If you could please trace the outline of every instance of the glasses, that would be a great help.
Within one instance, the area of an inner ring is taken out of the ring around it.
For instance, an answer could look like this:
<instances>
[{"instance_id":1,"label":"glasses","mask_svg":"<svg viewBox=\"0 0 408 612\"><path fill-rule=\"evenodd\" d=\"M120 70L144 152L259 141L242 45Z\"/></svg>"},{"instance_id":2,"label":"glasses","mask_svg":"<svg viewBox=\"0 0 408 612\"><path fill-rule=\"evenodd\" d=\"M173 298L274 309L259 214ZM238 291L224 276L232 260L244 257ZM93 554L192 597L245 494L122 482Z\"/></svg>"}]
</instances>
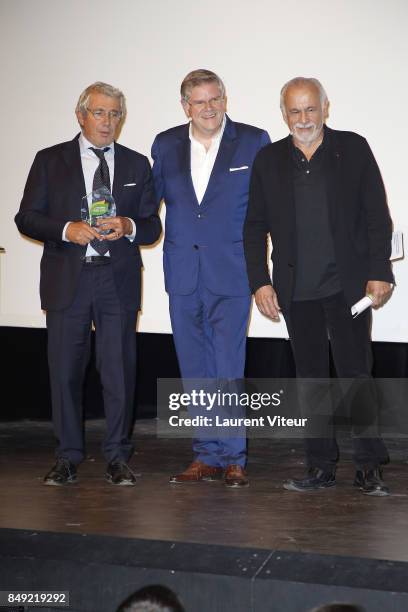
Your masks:
<instances>
[{"instance_id":1,"label":"glasses","mask_svg":"<svg viewBox=\"0 0 408 612\"><path fill-rule=\"evenodd\" d=\"M209 99L209 100L206 101L202 100L194 100L192 101L186 100L187 104L188 104L198 110L201 110L207 107L207 106L212 107L217 107L221 106L224 101L224 97L220 96Z\"/></svg>"},{"instance_id":2,"label":"glasses","mask_svg":"<svg viewBox=\"0 0 408 612\"><path fill-rule=\"evenodd\" d=\"M120 120L122 116L122 112L120 111L114 110L108 111L101 109L97 109L93 110L89 108L85 109L90 112L97 121L104 120L108 117L110 120L114 121L118 121Z\"/></svg>"}]
</instances>

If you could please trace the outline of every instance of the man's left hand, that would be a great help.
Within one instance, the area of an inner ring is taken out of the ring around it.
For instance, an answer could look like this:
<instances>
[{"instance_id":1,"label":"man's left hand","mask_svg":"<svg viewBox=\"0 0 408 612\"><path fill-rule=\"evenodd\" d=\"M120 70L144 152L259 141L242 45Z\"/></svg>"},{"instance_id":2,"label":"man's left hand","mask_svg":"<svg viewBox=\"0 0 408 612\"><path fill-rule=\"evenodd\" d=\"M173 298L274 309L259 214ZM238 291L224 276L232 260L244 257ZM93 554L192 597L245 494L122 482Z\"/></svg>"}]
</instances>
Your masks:
<instances>
[{"instance_id":1,"label":"man's left hand","mask_svg":"<svg viewBox=\"0 0 408 612\"><path fill-rule=\"evenodd\" d=\"M372 298L374 308L379 308L387 302L391 295L393 289L393 285L387 282L381 281L376 281L372 280L367 282L366 289L366 295Z\"/></svg>"},{"instance_id":2,"label":"man's left hand","mask_svg":"<svg viewBox=\"0 0 408 612\"><path fill-rule=\"evenodd\" d=\"M97 220L97 227L102 231L109 230L113 230L112 232L104 236L104 239L111 241L118 240L124 236L132 234L132 224L130 220L126 217L116 216L118 217L105 218L101 218Z\"/></svg>"}]
</instances>

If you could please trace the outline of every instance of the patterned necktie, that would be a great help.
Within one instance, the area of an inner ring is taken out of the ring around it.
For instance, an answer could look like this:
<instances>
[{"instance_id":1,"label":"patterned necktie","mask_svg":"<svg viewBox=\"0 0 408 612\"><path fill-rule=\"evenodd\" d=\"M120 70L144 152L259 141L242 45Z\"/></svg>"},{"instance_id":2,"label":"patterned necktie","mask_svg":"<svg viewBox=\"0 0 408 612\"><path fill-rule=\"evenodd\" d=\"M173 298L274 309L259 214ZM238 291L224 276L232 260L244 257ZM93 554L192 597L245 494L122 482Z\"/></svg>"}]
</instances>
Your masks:
<instances>
[{"instance_id":1,"label":"patterned necktie","mask_svg":"<svg viewBox=\"0 0 408 612\"><path fill-rule=\"evenodd\" d=\"M90 148L100 160L99 164L95 172L93 182L93 191L96 191L102 187L106 187L111 190L109 169L104 153L108 151L110 147L106 147L103 149L98 149L90 147ZM101 242L96 239L93 239L90 244L99 255L105 255L109 249L109 243L105 240Z\"/></svg>"},{"instance_id":2,"label":"patterned necktie","mask_svg":"<svg viewBox=\"0 0 408 612\"><path fill-rule=\"evenodd\" d=\"M110 147L106 147L103 149L98 149L90 147L90 148L100 160L100 162L95 172L93 182L93 191L97 190L104 186L111 190L110 177L108 164L107 164L104 153L108 151Z\"/></svg>"}]
</instances>

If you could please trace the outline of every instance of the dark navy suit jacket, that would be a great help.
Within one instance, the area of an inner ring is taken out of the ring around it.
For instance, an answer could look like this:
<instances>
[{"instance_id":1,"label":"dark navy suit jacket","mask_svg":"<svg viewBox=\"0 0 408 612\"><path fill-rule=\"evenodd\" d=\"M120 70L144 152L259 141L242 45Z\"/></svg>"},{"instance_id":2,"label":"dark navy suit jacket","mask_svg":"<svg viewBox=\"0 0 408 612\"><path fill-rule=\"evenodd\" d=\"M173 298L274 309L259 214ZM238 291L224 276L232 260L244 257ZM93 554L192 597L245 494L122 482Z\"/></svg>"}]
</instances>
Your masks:
<instances>
[{"instance_id":1,"label":"dark navy suit jacket","mask_svg":"<svg viewBox=\"0 0 408 612\"><path fill-rule=\"evenodd\" d=\"M41 265L40 293L42 308L46 310L59 310L68 307L72 302L76 293L78 281L87 247L61 240L66 221L81 221L81 200L86 191L80 156L79 142L77 136L72 140L43 150L37 153L28 177L19 211L15 218L18 229L24 234L45 244ZM151 244L157 240L161 231L161 224L157 213L158 207L154 193L150 166L148 158L115 142L115 167L112 193L116 203L117 215L132 218L136 225L136 238L132 243L125 237L111 242L109 247L115 280L119 298L126 309L135 310L140 308L141 276L142 262L139 249L139 244Z\"/></svg>"},{"instance_id":2,"label":"dark navy suit jacket","mask_svg":"<svg viewBox=\"0 0 408 612\"><path fill-rule=\"evenodd\" d=\"M156 195L160 201L163 197L166 205L166 223L164 247L164 266L166 290L169 294L189 295L197 288L198 274L203 285L216 295L229 296L244 296L250 293L243 251L243 226L247 208L251 167L258 151L271 141L266 131L247 125L233 122L227 117L224 131L217 156L206 192L200 205L197 200L191 176L189 124L185 124L160 133L152 145L153 169Z\"/></svg>"}]
</instances>

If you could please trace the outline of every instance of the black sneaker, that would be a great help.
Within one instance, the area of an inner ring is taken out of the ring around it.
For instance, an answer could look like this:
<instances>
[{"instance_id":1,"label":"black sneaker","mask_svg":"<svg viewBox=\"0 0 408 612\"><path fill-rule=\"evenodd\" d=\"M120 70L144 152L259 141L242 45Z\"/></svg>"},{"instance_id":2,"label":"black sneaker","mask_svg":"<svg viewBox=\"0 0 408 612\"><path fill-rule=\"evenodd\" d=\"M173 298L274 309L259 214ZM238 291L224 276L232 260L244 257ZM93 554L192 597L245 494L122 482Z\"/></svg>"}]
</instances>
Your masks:
<instances>
[{"instance_id":1,"label":"black sneaker","mask_svg":"<svg viewBox=\"0 0 408 612\"><path fill-rule=\"evenodd\" d=\"M126 462L115 460L108 464L105 476L107 481L114 485L127 486L132 486L136 484L136 479L134 474Z\"/></svg>"},{"instance_id":2,"label":"black sneaker","mask_svg":"<svg viewBox=\"0 0 408 612\"><path fill-rule=\"evenodd\" d=\"M358 487L364 494L372 496L389 496L389 490L382 478L382 472L381 468L377 467L376 468L364 470L358 470L357 469L353 486Z\"/></svg>"},{"instance_id":3,"label":"black sneaker","mask_svg":"<svg viewBox=\"0 0 408 612\"><path fill-rule=\"evenodd\" d=\"M327 472L319 468L309 468L306 477L302 479L289 479L282 485L286 490L293 491L303 492L329 488L335 486L336 482L335 477L335 471Z\"/></svg>"},{"instance_id":4,"label":"black sneaker","mask_svg":"<svg viewBox=\"0 0 408 612\"><path fill-rule=\"evenodd\" d=\"M46 475L44 478L43 484L47 485L56 486L60 486L77 482L77 473L76 466L67 459L61 457L58 458L56 463L50 471Z\"/></svg>"}]
</instances>

